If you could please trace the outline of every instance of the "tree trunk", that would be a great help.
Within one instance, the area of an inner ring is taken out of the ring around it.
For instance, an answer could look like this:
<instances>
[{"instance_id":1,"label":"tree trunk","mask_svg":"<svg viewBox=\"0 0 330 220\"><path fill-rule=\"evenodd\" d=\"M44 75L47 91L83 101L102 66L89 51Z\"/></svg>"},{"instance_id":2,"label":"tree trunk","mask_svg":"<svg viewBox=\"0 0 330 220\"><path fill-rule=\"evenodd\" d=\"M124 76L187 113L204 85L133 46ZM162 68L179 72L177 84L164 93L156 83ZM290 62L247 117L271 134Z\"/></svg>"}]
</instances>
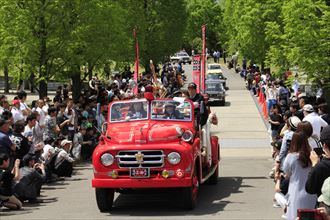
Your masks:
<instances>
[{"instance_id":1,"label":"tree trunk","mask_svg":"<svg viewBox=\"0 0 330 220\"><path fill-rule=\"evenodd\" d=\"M91 80L93 76L93 66L90 64L88 64L88 76L89 80Z\"/></svg>"},{"instance_id":2,"label":"tree trunk","mask_svg":"<svg viewBox=\"0 0 330 220\"><path fill-rule=\"evenodd\" d=\"M77 69L77 70L73 72L71 77L72 81L72 97L74 102L80 101L79 100L79 99L81 92L82 86L81 79L81 75L79 65Z\"/></svg>"},{"instance_id":3,"label":"tree trunk","mask_svg":"<svg viewBox=\"0 0 330 220\"><path fill-rule=\"evenodd\" d=\"M9 83L9 72L8 67L6 64L4 67L4 79L5 83L4 88L4 93L9 93L10 86Z\"/></svg>"},{"instance_id":4,"label":"tree trunk","mask_svg":"<svg viewBox=\"0 0 330 220\"><path fill-rule=\"evenodd\" d=\"M330 108L330 88L328 87L323 90L324 96L324 97L329 108Z\"/></svg>"},{"instance_id":5,"label":"tree trunk","mask_svg":"<svg viewBox=\"0 0 330 220\"><path fill-rule=\"evenodd\" d=\"M43 80L39 82L39 98L42 99L47 96L48 91L47 86L47 82L44 80Z\"/></svg>"},{"instance_id":6,"label":"tree trunk","mask_svg":"<svg viewBox=\"0 0 330 220\"><path fill-rule=\"evenodd\" d=\"M34 88L35 84L34 79L35 81L35 76L33 72L31 72L29 79L30 85L30 89L31 93L34 93Z\"/></svg>"}]
</instances>

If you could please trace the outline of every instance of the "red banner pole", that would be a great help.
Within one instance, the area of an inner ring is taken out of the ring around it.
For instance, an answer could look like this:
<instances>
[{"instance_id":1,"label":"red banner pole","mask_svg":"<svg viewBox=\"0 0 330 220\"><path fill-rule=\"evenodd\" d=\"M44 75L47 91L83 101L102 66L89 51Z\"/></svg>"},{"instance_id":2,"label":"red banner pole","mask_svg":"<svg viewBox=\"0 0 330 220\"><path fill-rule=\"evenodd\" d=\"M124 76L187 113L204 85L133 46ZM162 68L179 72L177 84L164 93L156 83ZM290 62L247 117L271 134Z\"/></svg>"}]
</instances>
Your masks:
<instances>
[{"instance_id":1,"label":"red banner pole","mask_svg":"<svg viewBox=\"0 0 330 220\"><path fill-rule=\"evenodd\" d=\"M133 78L136 83L138 83L139 67L139 51L138 42L136 34L136 29L134 29L134 33L135 47L135 53L136 57L135 61L134 74ZM138 92L138 90L137 85L133 90L134 94L137 94Z\"/></svg>"},{"instance_id":2,"label":"red banner pole","mask_svg":"<svg viewBox=\"0 0 330 220\"><path fill-rule=\"evenodd\" d=\"M202 52L201 69L201 92L204 92L205 88L205 73L206 57L206 36L205 38L206 25L202 25Z\"/></svg>"}]
</instances>

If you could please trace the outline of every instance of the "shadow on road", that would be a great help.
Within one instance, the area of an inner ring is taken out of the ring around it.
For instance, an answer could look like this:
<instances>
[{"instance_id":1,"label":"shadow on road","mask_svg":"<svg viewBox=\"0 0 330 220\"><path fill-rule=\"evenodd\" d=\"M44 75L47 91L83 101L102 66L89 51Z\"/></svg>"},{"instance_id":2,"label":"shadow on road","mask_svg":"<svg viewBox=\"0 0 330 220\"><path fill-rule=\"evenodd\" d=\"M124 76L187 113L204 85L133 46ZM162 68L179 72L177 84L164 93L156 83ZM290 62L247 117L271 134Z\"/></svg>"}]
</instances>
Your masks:
<instances>
[{"instance_id":1,"label":"shadow on road","mask_svg":"<svg viewBox=\"0 0 330 220\"><path fill-rule=\"evenodd\" d=\"M169 190L155 191L145 190L136 192L129 194L120 194L115 201L113 209L109 215L114 216L161 216L194 215L199 216L209 214L214 214L220 211L224 210L225 206L230 203L229 196L234 193L241 193L240 188L243 187L250 187L252 186L242 185L243 177L221 177L217 185L202 185L199 192L198 205L193 211L187 211L182 208L180 204L180 195L178 190Z\"/></svg>"}]
</instances>

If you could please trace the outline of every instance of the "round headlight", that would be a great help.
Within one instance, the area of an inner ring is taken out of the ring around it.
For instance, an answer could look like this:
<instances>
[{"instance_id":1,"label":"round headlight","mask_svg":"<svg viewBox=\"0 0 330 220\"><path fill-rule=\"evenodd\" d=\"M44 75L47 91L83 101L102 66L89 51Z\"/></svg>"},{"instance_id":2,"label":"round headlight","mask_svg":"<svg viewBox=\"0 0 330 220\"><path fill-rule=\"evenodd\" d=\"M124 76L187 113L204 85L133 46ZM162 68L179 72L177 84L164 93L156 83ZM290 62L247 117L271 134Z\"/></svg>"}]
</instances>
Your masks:
<instances>
[{"instance_id":1,"label":"round headlight","mask_svg":"<svg viewBox=\"0 0 330 220\"><path fill-rule=\"evenodd\" d=\"M193 137L193 133L189 130L186 130L182 135L182 140L186 142L187 142L191 141Z\"/></svg>"},{"instance_id":2,"label":"round headlight","mask_svg":"<svg viewBox=\"0 0 330 220\"><path fill-rule=\"evenodd\" d=\"M180 163L181 159L181 157L179 153L175 152L170 152L172 153L168 154L167 159L169 163L175 165L179 163Z\"/></svg>"},{"instance_id":3,"label":"round headlight","mask_svg":"<svg viewBox=\"0 0 330 220\"><path fill-rule=\"evenodd\" d=\"M104 153L101 157L101 162L104 166L108 166L112 165L114 161L114 157L109 153Z\"/></svg>"}]
</instances>

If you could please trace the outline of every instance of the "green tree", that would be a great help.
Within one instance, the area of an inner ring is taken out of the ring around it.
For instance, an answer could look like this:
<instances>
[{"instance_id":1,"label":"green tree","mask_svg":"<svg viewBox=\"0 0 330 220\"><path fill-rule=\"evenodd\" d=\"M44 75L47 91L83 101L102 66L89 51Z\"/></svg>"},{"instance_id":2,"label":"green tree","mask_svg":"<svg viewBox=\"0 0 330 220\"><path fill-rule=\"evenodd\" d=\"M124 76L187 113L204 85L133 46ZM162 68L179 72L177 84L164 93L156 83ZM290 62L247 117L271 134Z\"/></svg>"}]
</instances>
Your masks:
<instances>
[{"instance_id":1,"label":"green tree","mask_svg":"<svg viewBox=\"0 0 330 220\"><path fill-rule=\"evenodd\" d=\"M200 45L197 39L201 39L201 26L206 23L206 29L207 47L211 49L219 49L224 46L224 42L226 41L226 34L224 30L225 29L223 21L223 11L219 2L212 0L186 0L187 7L187 25L185 31L185 44L191 47ZM201 48L193 48L196 49L201 53Z\"/></svg>"}]
</instances>

